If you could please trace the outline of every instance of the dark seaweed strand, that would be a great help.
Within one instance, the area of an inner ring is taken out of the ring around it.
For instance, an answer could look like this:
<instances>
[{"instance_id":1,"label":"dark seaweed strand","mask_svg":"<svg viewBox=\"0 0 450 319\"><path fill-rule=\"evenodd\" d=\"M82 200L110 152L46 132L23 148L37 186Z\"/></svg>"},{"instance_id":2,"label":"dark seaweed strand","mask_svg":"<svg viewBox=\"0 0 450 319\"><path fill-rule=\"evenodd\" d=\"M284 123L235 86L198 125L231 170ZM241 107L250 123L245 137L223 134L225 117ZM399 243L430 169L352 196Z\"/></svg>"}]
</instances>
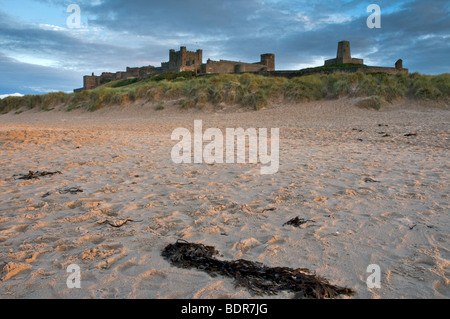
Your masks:
<instances>
[{"instance_id":1,"label":"dark seaweed strand","mask_svg":"<svg viewBox=\"0 0 450 319\"><path fill-rule=\"evenodd\" d=\"M194 268L205 271L212 276L221 275L234 278L237 286L245 287L252 293L256 295L273 295L283 290L291 291L295 293L295 298L334 298L341 294L350 295L354 293L351 289L332 285L326 280L312 274L308 274L306 269L294 269L286 267L268 267L258 262L254 262L242 259L231 261L222 261L212 257L219 253L213 246L206 246L199 244L178 241L174 244L169 244L162 252L162 256L169 260L173 265L183 268Z\"/></svg>"}]
</instances>

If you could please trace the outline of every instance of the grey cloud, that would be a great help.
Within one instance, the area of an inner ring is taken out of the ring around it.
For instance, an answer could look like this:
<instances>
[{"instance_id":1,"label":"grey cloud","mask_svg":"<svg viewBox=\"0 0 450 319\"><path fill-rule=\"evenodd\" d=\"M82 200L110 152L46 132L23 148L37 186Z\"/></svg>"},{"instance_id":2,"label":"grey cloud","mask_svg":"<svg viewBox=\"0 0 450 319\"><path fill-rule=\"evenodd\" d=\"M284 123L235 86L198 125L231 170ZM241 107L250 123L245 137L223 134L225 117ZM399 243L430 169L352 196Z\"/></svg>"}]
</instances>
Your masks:
<instances>
[{"instance_id":1,"label":"grey cloud","mask_svg":"<svg viewBox=\"0 0 450 319\"><path fill-rule=\"evenodd\" d=\"M108 36L113 38L109 41L99 41L94 38L74 36L69 32L44 30L18 22L0 11L0 52L11 57L10 52L32 52L35 56L48 57L56 61L65 74L86 74L93 72L124 70L126 66L158 65L168 60L168 50L186 46L189 50L204 49L204 59L230 59L256 63L261 53L275 53L277 69L288 69L300 64L313 64L322 58L326 59L335 57L337 41L350 40L354 57L363 58L375 65L390 66L399 58L403 58L405 66L411 70L431 74L449 72L448 56L450 51L449 37L450 24L449 14L450 3L445 0L438 0L431 2L407 0L394 2L386 0L378 1L382 9L382 29L368 29L366 25L368 14L360 1L266 1L250 0L246 1L176 0L159 1L129 0L108 0L96 5L93 1L81 0L77 2L88 19L89 28L99 28ZM334 22L327 18L340 14L348 18L345 22ZM51 5L62 6L61 1L51 0L38 0ZM302 21L299 15L307 16L309 22ZM73 86L81 86L81 76ZM73 2L65 1L63 6Z\"/></svg>"},{"instance_id":2,"label":"grey cloud","mask_svg":"<svg viewBox=\"0 0 450 319\"><path fill-rule=\"evenodd\" d=\"M249 28L252 23L249 17L258 11L263 9L256 0L243 1L237 0L225 1L193 0L177 1L179 0L151 1L138 0L134 1L114 0L106 1L99 5L84 4L85 10L96 17L90 23L106 26L113 30L132 30L138 34L159 34L163 36L170 36L173 32L180 33L200 33L208 35L225 30L237 30L242 27Z\"/></svg>"},{"instance_id":3,"label":"grey cloud","mask_svg":"<svg viewBox=\"0 0 450 319\"><path fill-rule=\"evenodd\" d=\"M367 29L366 22L368 14L360 1L288 1L270 2L254 0L245 1L175 0L160 1L128 0L107 0L96 6L90 1L80 1L83 12L90 16L89 25L98 26L118 32L127 31L132 36L150 36L156 40L145 46L145 51L157 61L167 61L167 50L183 45L192 50L203 48L205 58L217 58L253 61L262 53L276 53L277 68L286 68L293 65L311 63L321 57L332 58L335 54L337 42L341 40L351 40L353 54L382 65L391 65L394 58L405 57L405 62L421 72L432 72L429 66L421 66L417 58L408 56L410 49L414 50L418 37L427 34L442 34L449 31L449 1L441 0L430 2L409 0L392 2L387 0L378 1L382 9L382 29ZM342 14L352 19L343 23L319 23L336 14ZM297 14L306 15L315 28L309 31L306 23L295 19ZM441 47L435 48L434 56L442 57L448 50L448 45L441 43ZM128 54L128 60L136 61L137 54ZM53 0L42 0L48 2Z\"/></svg>"},{"instance_id":4,"label":"grey cloud","mask_svg":"<svg viewBox=\"0 0 450 319\"><path fill-rule=\"evenodd\" d=\"M70 31L61 31L45 30L33 25L23 25L14 21L7 15L0 11L0 42L2 45L0 51L7 55L18 53L32 54L36 57L54 60L56 63L55 67L59 67L65 69L77 70L85 72L104 70L122 70L131 63L135 62L138 64L147 62L151 57L147 47L141 48L130 48L124 45L116 44L111 44L97 43L89 39L85 39L71 35ZM158 50L162 53L162 45ZM153 45L154 48L159 48Z\"/></svg>"}]
</instances>

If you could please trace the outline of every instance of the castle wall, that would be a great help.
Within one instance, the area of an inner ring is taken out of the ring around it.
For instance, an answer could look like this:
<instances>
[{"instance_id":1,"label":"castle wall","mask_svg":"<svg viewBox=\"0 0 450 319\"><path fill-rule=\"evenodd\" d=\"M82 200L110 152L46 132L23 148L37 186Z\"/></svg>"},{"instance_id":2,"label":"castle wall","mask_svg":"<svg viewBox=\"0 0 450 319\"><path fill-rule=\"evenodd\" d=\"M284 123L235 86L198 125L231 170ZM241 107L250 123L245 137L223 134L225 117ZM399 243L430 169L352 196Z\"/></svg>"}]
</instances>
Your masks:
<instances>
[{"instance_id":1,"label":"castle wall","mask_svg":"<svg viewBox=\"0 0 450 319\"><path fill-rule=\"evenodd\" d=\"M363 59L351 58L336 58L334 59L330 59L325 61L324 65L327 66L339 64L363 64Z\"/></svg>"},{"instance_id":2,"label":"castle wall","mask_svg":"<svg viewBox=\"0 0 450 319\"><path fill-rule=\"evenodd\" d=\"M140 77L141 69L136 67L137 68L133 68L127 67L126 70L126 76L127 78L134 77Z\"/></svg>"},{"instance_id":3,"label":"castle wall","mask_svg":"<svg viewBox=\"0 0 450 319\"><path fill-rule=\"evenodd\" d=\"M143 78L159 74L163 73L162 72L162 68L160 67L146 66L148 67L144 67L140 68L139 78Z\"/></svg>"},{"instance_id":4,"label":"castle wall","mask_svg":"<svg viewBox=\"0 0 450 319\"><path fill-rule=\"evenodd\" d=\"M168 72L169 70L169 62L163 62L162 64L161 62L161 66L162 72Z\"/></svg>"},{"instance_id":5,"label":"castle wall","mask_svg":"<svg viewBox=\"0 0 450 319\"><path fill-rule=\"evenodd\" d=\"M202 73L208 74L213 73L234 73L235 71L236 66L238 62L222 60L218 61L208 60L207 63L202 66Z\"/></svg>"},{"instance_id":6,"label":"castle wall","mask_svg":"<svg viewBox=\"0 0 450 319\"><path fill-rule=\"evenodd\" d=\"M401 69L392 67L381 67L365 66L360 66L341 67L331 68L316 68L306 69L294 71L263 71L258 73L266 76L276 76L290 78L309 75L314 74L330 74L339 72L352 73L358 72L367 73L380 73L395 74L408 73L408 69L402 68Z\"/></svg>"},{"instance_id":7,"label":"castle wall","mask_svg":"<svg viewBox=\"0 0 450 319\"><path fill-rule=\"evenodd\" d=\"M267 68L265 65L240 62L223 60L217 61L208 60L207 63L202 66L202 73L208 74L215 73L232 73L253 72L257 72Z\"/></svg>"},{"instance_id":8,"label":"castle wall","mask_svg":"<svg viewBox=\"0 0 450 319\"><path fill-rule=\"evenodd\" d=\"M115 80L119 80L126 79L126 72L118 71L120 72L116 72L115 75Z\"/></svg>"},{"instance_id":9,"label":"castle wall","mask_svg":"<svg viewBox=\"0 0 450 319\"><path fill-rule=\"evenodd\" d=\"M238 73L251 72L270 71L274 71L274 55L265 55L265 59L260 62L254 63L249 63L234 61L221 60L219 61L207 60L207 63L202 65L201 73L205 74L218 73Z\"/></svg>"},{"instance_id":10,"label":"castle wall","mask_svg":"<svg viewBox=\"0 0 450 319\"><path fill-rule=\"evenodd\" d=\"M99 84L101 85L112 81L115 80L115 73L103 72L100 77L100 80Z\"/></svg>"}]
</instances>

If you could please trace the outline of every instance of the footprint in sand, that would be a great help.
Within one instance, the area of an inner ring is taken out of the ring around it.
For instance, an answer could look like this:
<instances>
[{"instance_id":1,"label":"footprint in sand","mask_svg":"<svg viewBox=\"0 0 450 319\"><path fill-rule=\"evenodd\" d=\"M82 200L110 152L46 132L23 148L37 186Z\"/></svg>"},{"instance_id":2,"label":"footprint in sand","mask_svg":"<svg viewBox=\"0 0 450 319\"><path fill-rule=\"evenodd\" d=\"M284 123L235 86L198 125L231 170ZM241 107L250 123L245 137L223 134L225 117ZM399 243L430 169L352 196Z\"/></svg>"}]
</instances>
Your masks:
<instances>
[{"instance_id":1,"label":"footprint in sand","mask_svg":"<svg viewBox=\"0 0 450 319\"><path fill-rule=\"evenodd\" d=\"M0 278L3 282L19 274L32 268L31 264L25 263L19 263L9 262L3 266L0 274L4 276L2 276Z\"/></svg>"},{"instance_id":2,"label":"footprint in sand","mask_svg":"<svg viewBox=\"0 0 450 319\"><path fill-rule=\"evenodd\" d=\"M251 255L257 257L267 253L272 254L279 250L279 244L285 243L285 239L279 236L275 235L276 236L266 236L259 239L259 240L253 237L248 238L235 242L231 250L234 256L237 252L238 258L243 258L241 257Z\"/></svg>"},{"instance_id":3,"label":"footprint in sand","mask_svg":"<svg viewBox=\"0 0 450 319\"><path fill-rule=\"evenodd\" d=\"M437 297L441 298L441 296L445 298L450 298L450 280L448 279L444 279L446 280L435 281L433 284L433 288L437 293L442 295Z\"/></svg>"},{"instance_id":4,"label":"footprint in sand","mask_svg":"<svg viewBox=\"0 0 450 319\"><path fill-rule=\"evenodd\" d=\"M262 245L262 243L256 239L254 238L246 238L248 239L244 239L237 242L233 245L232 250L244 253L251 249Z\"/></svg>"}]
</instances>

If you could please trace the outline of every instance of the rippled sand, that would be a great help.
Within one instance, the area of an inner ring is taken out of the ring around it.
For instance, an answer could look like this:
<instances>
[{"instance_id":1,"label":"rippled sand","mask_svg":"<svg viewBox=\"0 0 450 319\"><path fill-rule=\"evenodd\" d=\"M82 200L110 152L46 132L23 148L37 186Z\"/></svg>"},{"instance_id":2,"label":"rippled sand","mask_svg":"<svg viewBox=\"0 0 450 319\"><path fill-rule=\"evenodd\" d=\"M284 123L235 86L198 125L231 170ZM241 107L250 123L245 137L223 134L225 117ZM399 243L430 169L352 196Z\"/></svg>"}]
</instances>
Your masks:
<instances>
[{"instance_id":1,"label":"rippled sand","mask_svg":"<svg viewBox=\"0 0 450 319\"><path fill-rule=\"evenodd\" d=\"M280 105L259 111L231 108L220 111L182 111L170 106L157 112L151 104L103 109L93 113L78 111L25 112L19 115L7 114L0 117L0 297L5 298L254 298L245 288L235 288L230 278L212 277L201 271L172 267L161 255L162 248L178 239L215 246L223 259L247 259L268 265L311 269L334 284L353 288L357 293L351 298L450 298L449 193L449 110L408 102L395 104L378 111L357 108L352 100L344 99L292 105ZM174 164L170 157L172 146L171 133L177 126L193 130L194 121L202 119L203 128L280 128L280 168L275 175L260 175L260 164ZM381 289L368 289L366 282L369 264L378 264L381 270ZM69 264L78 264L81 270L81 289L69 289L66 284ZM13 174L26 174L30 171L58 171L62 173L30 180L14 179ZM283 223L297 216L310 221L297 228ZM76 193L60 191L68 186L84 190ZM286 292L270 298L291 298L292 294Z\"/></svg>"}]
</instances>

